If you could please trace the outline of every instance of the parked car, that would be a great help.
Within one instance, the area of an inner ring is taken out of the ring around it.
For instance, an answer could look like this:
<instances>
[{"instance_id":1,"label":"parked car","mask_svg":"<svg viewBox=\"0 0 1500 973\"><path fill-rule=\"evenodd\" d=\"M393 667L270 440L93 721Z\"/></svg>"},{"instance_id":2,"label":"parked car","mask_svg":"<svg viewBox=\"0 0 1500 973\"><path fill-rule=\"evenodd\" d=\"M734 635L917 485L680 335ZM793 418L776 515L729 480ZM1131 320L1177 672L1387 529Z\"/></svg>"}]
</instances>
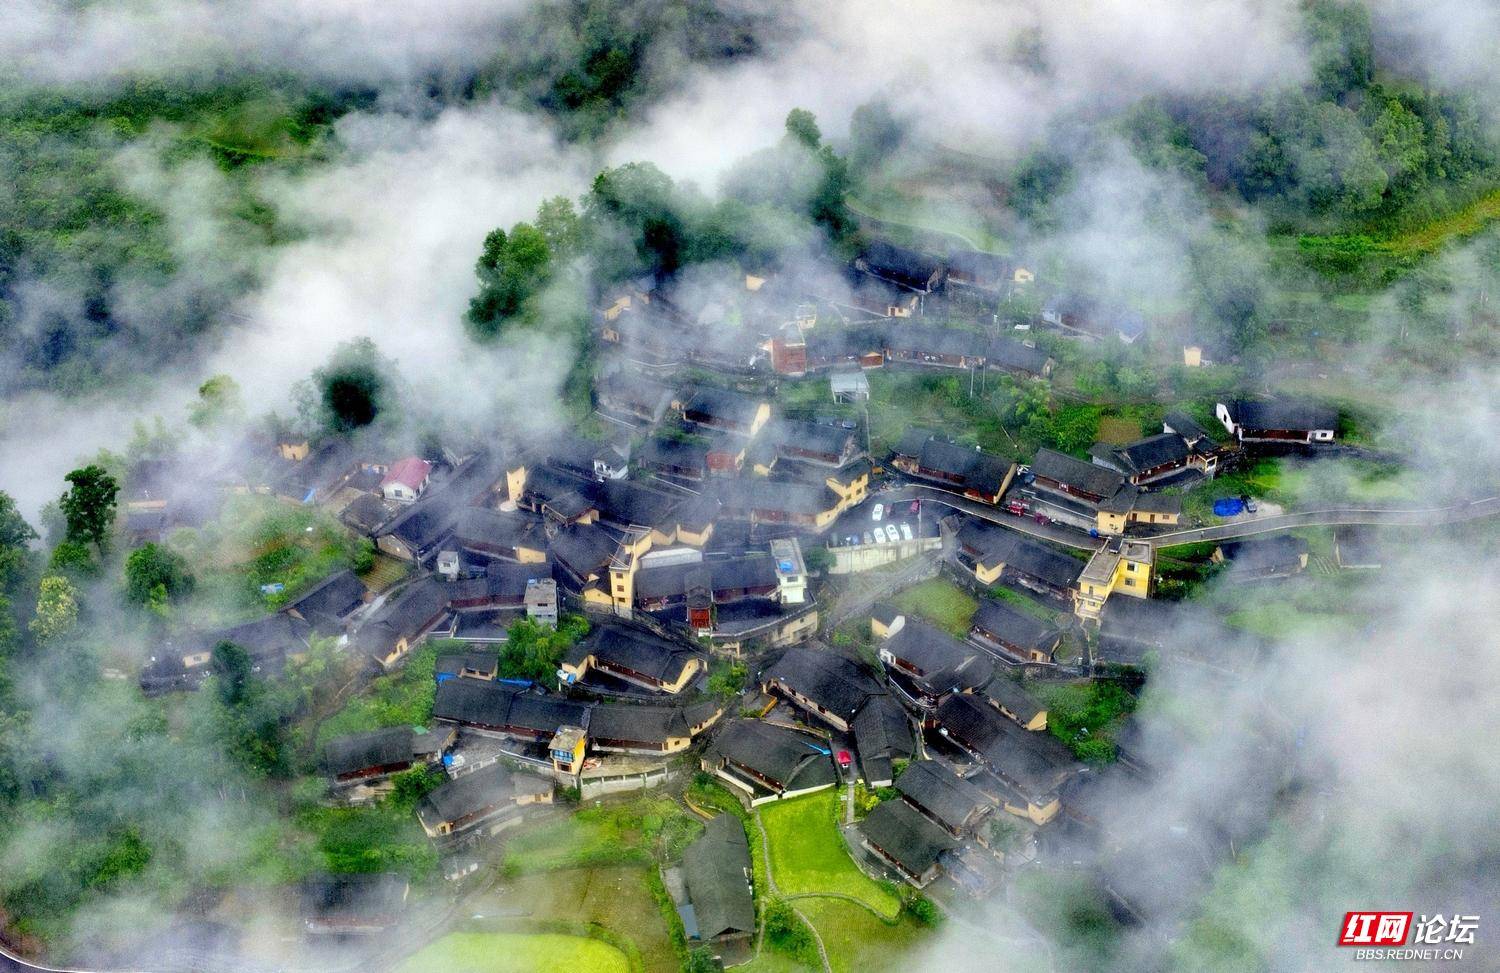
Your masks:
<instances>
[{"instance_id":1,"label":"parked car","mask_svg":"<svg viewBox=\"0 0 1500 973\"><path fill-rule=\"evenodd\" d=\"M1243 498L1244 508L1246 512L1255 513L1260 509L1257 501L1248 495Z\"/></svg>"},{"instance_id":2,"label":"parked car","mask_svg":"<svg viewBox=\"0 0 1500 973\"><path fill-rule=\"evenodd\" d=\"M920 500L913 500L909 507L909 512L915 514L920 512Z\"/></svg>"},{"instance_id":3,"label":"parked car","mask_svg":"<svg viewBox=\"0 0 1500 973\"><path fill-rule=\"evenodd\" d=\"M909 541L913 540L914 534L910 524L906 523L902 523L900 526L900 530L904 540Z\"/></svg>"},{"instance_id":4,"label":"parked car","mask_svg":"<svg viewBox=\"0 0 1500 973\"><path fill-rule=\"evenodd\" d=\"M873 506L871 518L872 522L878 522L882 520L883 512L883 505L878 503Z\"/></svg>"}]
</instances>

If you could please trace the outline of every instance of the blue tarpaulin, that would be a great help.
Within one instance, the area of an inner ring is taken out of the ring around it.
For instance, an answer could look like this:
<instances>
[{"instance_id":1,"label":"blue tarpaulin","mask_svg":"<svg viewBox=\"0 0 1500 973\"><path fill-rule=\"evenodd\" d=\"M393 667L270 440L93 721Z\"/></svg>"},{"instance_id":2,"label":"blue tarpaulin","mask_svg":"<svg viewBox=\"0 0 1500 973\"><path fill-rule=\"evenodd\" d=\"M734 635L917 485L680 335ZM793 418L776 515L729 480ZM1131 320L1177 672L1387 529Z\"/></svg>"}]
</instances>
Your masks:
<instances>
[{"instance_id":1,"label":"blue tarpaulin","mask_svg":"<svg viewBox=\"0 0 1500 973\"><path fill-rule=\"evenodd\" d=\"M1213 511L1215 515L1223 517L1235 516L1243 512L1244 504L1241 499L1231 497L1218 499L1214 502Z\"/></svg>"}]
</instances>

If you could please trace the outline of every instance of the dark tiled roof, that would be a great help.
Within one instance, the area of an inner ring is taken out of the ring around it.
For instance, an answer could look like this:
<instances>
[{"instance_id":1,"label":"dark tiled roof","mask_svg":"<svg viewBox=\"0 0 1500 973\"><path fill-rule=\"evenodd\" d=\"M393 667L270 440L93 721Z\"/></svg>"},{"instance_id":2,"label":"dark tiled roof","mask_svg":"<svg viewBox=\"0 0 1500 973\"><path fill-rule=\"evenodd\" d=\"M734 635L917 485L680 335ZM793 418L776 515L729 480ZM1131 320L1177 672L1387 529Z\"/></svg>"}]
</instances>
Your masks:
<instances>
[{"instance_id":1,"label":"dark tiled roof","mask_svg":"<svg viewBox=\"0 0 1500 973\"><path fill-rule=\"evenodd\" d=\"M1028 650L1047 651L1058 637L1057 629L1002 601L986 599L981 602L972 620L973 627L995 635L1007 642Z\"/></svg>"},{"instance_id":2,"label":"dark tiled roof","mask_svg":"<svg viewBox=\"0 0 1500 973\"><path fill-rule=\"evenodd\" d=\"M889 695L871 697L857 714L851 726L860 762L867 782L875 783L892 779L892 760L910 757L914 751L914 741L910 722L901 706Z\"/></svg>"},{"instance_id":3,"label":"dark tiled roof","mask_svg":"<svg viewBox=\"0 0 1500 973\"><path fill-rule=\"evenodd\" d=\"M1000 338L991 343L987 351L987 358L989 366L1026 372L1035 375L1040 375L1045 371L1049 356L1037 349L1010 339Z\"/></svg>"},{"instance_id":4,"label":"dark tiled roof","mask_svg":"<svg viewBox=\"0 0 1500 973\"><path fill-rule=\"evenodd\" d=\"M993 680L983 688L984 695L1023 724L1028 723L1044 710L1043 705L1032 696L1016 681L1009 678L1000 677Z\"/></svg>"},{"instance_id":5,"label":"dark tiled roof","mask_svg":"<svg viewBox=\"0 0 1500 973\"><path fill-rule=\"evenodd\" d=\"M684 410L685 415L701 415L712 421L749 426L754 420L762 401L756 397L717 388L701 387L693 392Z\"/></svg>"},{"instance_id":6,"label":"dark tiled roof","mask_svg":"<svg viewBox=\"0 0 1500 973\"><path fill-rule=\"evenodd\" d=\"M395 873L370 873L325 876L306 880L300 888L304 915L309 923L347 928L374 925L385 925L394 922L404 907L409 885L405 878Z\"/></svg>"},{"instance_id":7,"label":"dark tiled roof","mask_svg":"<svg viewBox=\"0 0 1500 973\"><path fill-rule=\"evenodd\" d=\"M794 647L786 651L782 658L762 675L763 684L774 681L782 683L844 721L850 721L870 696L883 694L884 690L878 681L853 660L830 651L803 647Z\"/></svg>"},{"instance_id":8,"label":"dark tiled roof","mask_svg":"<svg viewBox=\"0 0 1500 973\"><path fill-rule=\"evenodd\" d=\"M812 736L759 721L739 719L729 722L714 738L712 749L728 760L751 770L785 790L795 790L835 783L836 773L831 756L819 751L828 749L825 742Z\"/></svg>"},{"instance_id":9,"label":"dark tiled roof","mask_svg":"<svg viewBox=\"0 0 1500 973\"><path fill-rule=\"evenodd\" d=\"M1230 416L1237 424L1250 430L1289 430L1298 431L1331 430L1336 428L1338 419L1337 410L1311 402L1292 400L1255 400L1237 399L1229 403Z\"/></svg>"},{"instance_id":10,"label":"dark tiled roof","mask_svg":"<svg viewBox=\"0 0 1500 973\"><path fill-rule=\"evenodd\" d=\"M960 778L944 765L932 760L912 762L894 784L904 797L950 831L959 831L970 825L976 816L993 805L979 788Z\"/></svg>"},{"instance_id":11,"label":"dark tiled roof","mask_svg":"<svg viewBox=\"0 0 1500 973\"><path fill-rule=\"evenodd\" d=\"M413 730L406 725L333 738L324 748L321 764L325 774L334 777L377 767L409 762L413 759Z\"/></svg>"},{"instance_id":12,"label":"dark tiled roof","mask_svg":"<svg viewBox=\"0 0 1500 973\"><path fill-rule=\"evenodd\" d=\"M674 682L696 654L687 647L667 641L648 632L607 625L597 628L575 651L592 653L599 661L616 665L667 683Z\"/></svg>"},{"instance_id":13,"label":"dark tiled roof","mask_svg":"<svg viewBox=\"0 0 1500 973\"><path fill-rule=\"evenodd\" d=\"M909 288L926 290L933 275L942 272L944 265L939 259L928 254L876 240L866 247L860 258L870 273Z\"/></svg>"},{"instance_id":14,"label":"dark tiled roof","mask_svg":"<svg viewBox=\"0 0 1500 973\"><path fill-rule=\"evenodd\" d=\"M795 515L813 516L833 509L838 503L838 496L824 485L777 481L757 481L742 479L725 482L720 488L719 497L725 509L743 513L762 511L773 511Z\"/></svg>"},{"instance_id":15,"label":"dark tiled roof","mask_svg":"<svg viewBox=\"0 0 1500 973\"><path fill-rule=\"evenodd\" d=\"M934 626L909 617L899 632L889 637L881 648L920 671L916 678L934 696L949 691L967 691L984 685L993 676L993 667L983 655Z\"/></svg>"},{"instance_id":16,"label":"dark tiled roof","mask_svg":"<svg viewBox=\"0 0 1500 973\"><path fill-rule=\"evenodd\" d=\"M1270 537L1222 543L1220 548L1226 561L1230 562L1232 572L1239 573L1299 568L1301 559L1309 550L1306 540L1288 535Z\"/></svg>"},{"instance_id":17,"label":"dark tiled roof","mask_svg":"<svg viewBox=\"0 0 1500 973\"><path fill-rule=\"evenodd\" d=\"M753 554L744 556L708 559L702 562L642 567L636 575L635 593L638 598L665 598L679 596L685 592L688 577L700 571L707 571L714 592L772 587L778 584L774 562L768 555Z\"/></svg>"},{"instance_id":18,"label":"dark tiled roof","mask_svg":"<svg viewBox=\"0 0 1500 973\"><path fill-rule=\"evenodd\" d=\"M905 873L915 876L921 876L936 865L941 855L957 847L957 842L943 829L929 820L908 803L893 800L880 803L865 819L860 826L866 840L899 865Z\"/></svg>"},{"instance_id":19,"label":"dark tiled roof","mask_svg":"<svg viewBox=\"0 0 1500 973\"><path fill-rule=\"evenodd\" d=\"M329 635L342 631L344 620L363 603L367 591L362 582L348 569L329 576L296 600L288 604L285 609L301 616L320 634Z\"/></svg>"},{"instance_id":20,"label":"dark tiled roof","mask_svg":"<svg viewBox=\"0 0 1500 973\"><path fill-rule=\"evenodd\" d=\"M1031 472L1037 476L1061 483L1088 494L1108 498L1119 489L1123 481L1121 475L1115 472L1050 449L1042 448L1037 453L1031 464Z\"/></svg>"},{"instance_id":21,"label":"dark tiled roof","mask_svg":"<svg viewBox=\"0 0 1500 973\"><path fill-rule=\"evenodd\" d=\"M1126 469L1133 474L1170 464L1184 464L1188 456L1187 443L1183 437L1175 433L1161 433L1115 448L1113 453Z\"/></svg>"},{"instance_id":22,"label":"dark tiled roof","mask_svg":"<svg viewBox=\"0 0 1500 973\"><path fill-rule=\"evenodd\" d=\"M677 707L613 704L593 706L588 723L588 737L608 744L623 745L638 745L655 748L663 747L670 738L684 738L690 736L690 730L682 710Z\"/></svg>"},{"instance_id":23,"label":"dark tiled roof","mask_svg":"<svg viewBox=\"0 0 1500 973\"><path fill-rule=\"evenodd\" d=\"M721 814L706 824L704 833L684 850L682 864L685 888L697 922L700 939L712 939L726 934L753 933L756 927L755 910L750 880L751 862L747 838L742 823L735 815Z\"/></svg>"},{"instance_id":24,"label":"dark tiled roof","mask_svg":"<svg viewBox=\"0 0 1500 973\"><path fill-rule=\"evenodd\" d=\"M512 549L519 547L541 550L546 548L546 539L541 519L518 513L504 513L489 508L471 507L462 508L457 517L454 538L462 547Z\"/></svg>"},{"instance_id":25,"label":"dark tiled roof","mask_svg":"<svg viewBox=\"0 0 1500 973\"><path fill-rule=\"evenodd\" d=\"M995 773L1029 800L1038 801L1052 795L1077 766L1063 744L1048 733L1027 731L979 699L968 695L949 695L939 706L936 714L939 723L949 736L978 755Z\"/></svg>"},{"instance_id":26,"label":"dark tiled roof","mask_svg":"<svg viewBox=\"0 0 1500 973\"><path fill-rule=\"evenodd\" d=\"M551 792L553 786L551 782L527 775L515 775L504 764L496 763L468 773L442 784L423 799L419 814L425 824L451 823L473 815L477 815L515 803L521 796Z\"/></svg>"},{"instance_id":27,"label":"dark tiled roof","mask_svg":"<svg viewBox=\"0 0 1500 973\"><path fill-rule=\"evenodd\" d=\"M1163 421L1164 426L1184 438L1188 443L1192 444L1202 440L1209 439L1209 434L1205 428L1185 412L1179 411L1171 411L1166 414Z\"/></svg>"},{"instance_id":28,"label":"dark tiled roof","mask_svg":"<svg viewBox=\"0 0 1500 973\"><path fill-rule=\"evenodd\" d=\"M388 624L401 636L410 638L419 634L445 613L450 599L450 592L443 583L431 577L417 581L384 606L377 615L377 620Z\"/></svg>"},{"instance_id":29,"label":"dark tiled roof","mask_svg":"<svg viewBox=\"0 0 1500 973\"><path fill-rule=\"evenodd\" d=\"M453 679L444 682L436 688L432 717L456 723L493 727L506 725L512 702L519 692L514 688L495 683L474 680Z\"/></svg>"}]
</instances>

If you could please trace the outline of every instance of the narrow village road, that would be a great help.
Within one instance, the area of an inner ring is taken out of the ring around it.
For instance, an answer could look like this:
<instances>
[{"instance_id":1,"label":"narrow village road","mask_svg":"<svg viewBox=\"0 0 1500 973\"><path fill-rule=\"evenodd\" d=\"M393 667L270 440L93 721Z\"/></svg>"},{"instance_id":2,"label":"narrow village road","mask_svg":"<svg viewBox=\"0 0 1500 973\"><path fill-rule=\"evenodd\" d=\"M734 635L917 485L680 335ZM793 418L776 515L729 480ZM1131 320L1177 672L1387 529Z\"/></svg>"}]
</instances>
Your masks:
<instances>
[{"instance_id":1,"label":"narrow village road","mask_svg":"<svg viewBox=\"0 0 1500 973\"><path fill-rule=\"evenodd\" d=\"M1158 548L1208 541L1228 540L1302 527L1378 525L1395 526L1436 526L1473 520L1500 515L1500 497L1490 497L1441 507L1423 508L1368 508L1352 507L1300 512L1199 528L1170 532L1142 538Z\"/></svg>"}]
</instances>

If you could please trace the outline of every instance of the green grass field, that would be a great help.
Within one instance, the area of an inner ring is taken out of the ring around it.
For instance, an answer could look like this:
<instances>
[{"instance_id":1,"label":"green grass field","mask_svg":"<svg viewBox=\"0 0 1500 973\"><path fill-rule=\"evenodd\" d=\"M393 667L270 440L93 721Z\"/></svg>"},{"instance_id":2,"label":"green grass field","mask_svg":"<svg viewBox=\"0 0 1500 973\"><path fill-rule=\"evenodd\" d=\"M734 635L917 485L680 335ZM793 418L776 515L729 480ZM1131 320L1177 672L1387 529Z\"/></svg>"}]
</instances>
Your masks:
<instances>
[{"instance_id":1,"label":"green grass field","mask_svg":"<svg viewBox=\"0 0 1500 973\"><path fill-rule=\"evenodd\" d=\"M759 813L770 844L770 868L782 893L837 892L862 900L887 917L895 918L900 910L900 901L896 896L861 872L849 856L837 826L840 804L837 790L769 804Z\"/></svg>"},{"instance_id":2,"label":"green grass field","mask_svg":"<svg viewBox=\"0 0 1500 973\"><path fill-rule=\"evenodd\" d=\"M860 973L864 971L907 970L915 968L913 948L932 931L919 925L908 915L904 915L895 923L886 923L851 903L828 899L809 899L796 902L798 907L814 925L823 940L835 973Z\"/></svg>"},{"instance_id":3,"label":"green grass field","mask_svg":"<svg viewBox=\"0 0 1500 973\"><path fill-rule=\"evenodd\" d=\"M482 903L474 903L475 910L488 915L523 912L533 919L595 923L636 944L646 973L675 973L681 962L662 915L654 899L647 868L631 866L608 866L595 868L567 869L522 876L503 882L486 895Z\"/></svg>"},{"instance_id":4,"label":"green grass field","mask_svg":"<svg viewBox=\"0 0 1500 973\"><path fill-rule=\"evenodd\" d=\"M580 937L547 933L537 934L509 933L453 933L438 940L395 967L396 973L541 973L545 971L567 971L571 973L629 973L630 967L626 956L619 950L601 941Z\"/></svg>"},{"instance_id":5,"label":"green grass field","mask_svg":"<svg viewBox=\"0 0 1500 973\"><path fill-rule=\"evenodd\" d=\"M647 863L658 849L670 859L703 830L700 820L670 798L644 797L582 808L577 813L517 829L506 845L505 868L511 876L581 866Z\"/></svg>"},{"instance_id":6,"label":"green grass field","mask_svg":"<svg viewBox=\"0 0 1500 973\"><path fill-rule=\"evenodd\" d=\"M946 578L934 578L902 591L892 599L892 603L903 613L922 617L957 637L964 637L970 626L970 620L978 605L977 600Z\"/></svg>"}]
</instances>

